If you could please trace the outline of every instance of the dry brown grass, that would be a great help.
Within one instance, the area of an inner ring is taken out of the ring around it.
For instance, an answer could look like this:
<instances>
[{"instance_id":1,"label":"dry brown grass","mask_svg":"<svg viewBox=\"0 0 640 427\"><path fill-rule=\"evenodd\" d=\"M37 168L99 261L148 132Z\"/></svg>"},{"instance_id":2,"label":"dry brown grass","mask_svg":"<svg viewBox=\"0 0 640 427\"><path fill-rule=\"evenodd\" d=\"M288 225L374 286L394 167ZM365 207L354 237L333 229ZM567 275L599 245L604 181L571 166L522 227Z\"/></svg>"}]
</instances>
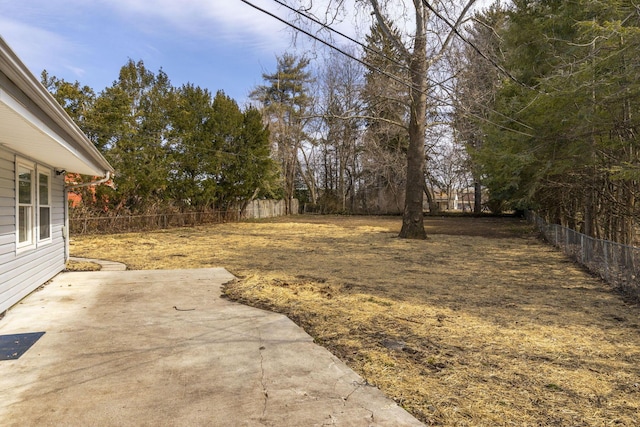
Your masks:
<instances>
[{"instance_id":1,"label":"dry brown grass","mask_svg":"<svg viewBox=\"0 0 640 427\"><path fill-rule=\"evenodd\" d=\"M470 426L640 426L640 333L639 307L628 302L552 248L540 242L527 224L517 219L473 218L427 219L428 241L409 241L396 238L400 225L399 218L301 216L290 218L153 232L74 238L71 251L75 256L101 257L126 263L131 269L226 267L240 279L226 286L227 296L245 303L285 313L304 328L318 341L424 422L431 425Z\"/></svg>"},{"instance_id":2,"label":"dry brown grass","mask_svg":"<svg viewBox=\"0 0 640 427\"><path fill-rule=\"evenodd\" d=\"M70 260L66 262L65 271L97 271L101 270L101 265L91 262Z\"/></svg>"}]
</instances>

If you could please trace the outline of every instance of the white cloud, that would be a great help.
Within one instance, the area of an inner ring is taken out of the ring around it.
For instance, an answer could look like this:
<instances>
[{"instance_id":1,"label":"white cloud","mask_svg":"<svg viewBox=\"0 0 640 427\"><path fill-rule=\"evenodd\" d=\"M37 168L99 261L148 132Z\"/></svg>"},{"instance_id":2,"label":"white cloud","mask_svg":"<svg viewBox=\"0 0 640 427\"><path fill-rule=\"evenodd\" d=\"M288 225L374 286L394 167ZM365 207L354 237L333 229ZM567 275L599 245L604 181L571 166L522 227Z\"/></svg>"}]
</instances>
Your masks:
<instances>
[{"instance_id":1,"label":"white cloud","mask_svg":"<svg viewBox=\"0 0 640 427\"><path fill-rule=\"evenodd\" d=\"M81 78L86 74L86 70L84 68L71 66L72 65L68 65L64 67L69 70L76 76L79 78Z\"/></svg>"},{"instance_id":2,"label":"white cloud","mask_svg":"<svg viewBox=\"0 0 640 427\"><path fill-rule=\"evenodd\" d=\"M179 32L176 36L182 33L197 37L203 40L223 40L229 43L240 43L259 48L285 48L289 42L288 34L284 31L285 25L238 0L229 1L193 0L187 1L165 0L104 0L103 6L111 8L127 19L138 22L147 31L159 31L153 24L159 24L158 20ZM274 3L263 0L251 0L257 5L271 11L275 11Z\"/></svg>"},{"instance_id":3,"label":"white cloud","mask_svg":"<svg viewBox=\"0 0 640 427\"><path fill-rule=\"evenodd\" d=\"M39 76L39 72L48 67L48 65L60 63L60 58L68 57L71 53L79 51L81 47L71 41L56 33L32 25L24 24L18 21L10 20L0 17L0 27L2 30L1 36L18 56L36 76ZM70 69L79 77L83 74L83 69L67 64L66 68Z\"/></svg>"}]
</instances>

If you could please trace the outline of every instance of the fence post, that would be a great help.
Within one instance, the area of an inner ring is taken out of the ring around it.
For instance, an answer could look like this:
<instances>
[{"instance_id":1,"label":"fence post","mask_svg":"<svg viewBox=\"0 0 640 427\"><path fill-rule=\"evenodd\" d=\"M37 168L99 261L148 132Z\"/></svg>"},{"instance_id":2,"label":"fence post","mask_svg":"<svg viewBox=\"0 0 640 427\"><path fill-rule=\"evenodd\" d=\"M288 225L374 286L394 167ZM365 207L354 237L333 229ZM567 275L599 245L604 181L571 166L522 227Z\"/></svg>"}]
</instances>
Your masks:
<instances>
[{"instance_id":1,"label":"fence post","mask_svg":"<svg viewBox=\"0 0 640 427\"><path fill-rule=\"evenodd\" d=\"M608 241L603 241L603 246L604 264L605 276L605 280L608 281L610 280L609 274L608 251Z\"/></svg>"}]
</instances>

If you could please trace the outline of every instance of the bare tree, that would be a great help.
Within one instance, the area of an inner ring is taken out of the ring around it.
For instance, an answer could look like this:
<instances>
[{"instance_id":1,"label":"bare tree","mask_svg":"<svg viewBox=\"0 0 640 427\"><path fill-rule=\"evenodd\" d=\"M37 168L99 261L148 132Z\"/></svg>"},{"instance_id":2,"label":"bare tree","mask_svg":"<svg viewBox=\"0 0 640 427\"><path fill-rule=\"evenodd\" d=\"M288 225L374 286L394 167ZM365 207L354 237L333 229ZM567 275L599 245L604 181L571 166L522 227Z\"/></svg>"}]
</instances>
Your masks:
<instances>
[{"instance_id":1,"label":"bare tree","mask_svg":"<svg viewBox=\"0 0 640 427\"><path fill-rule=\"evenodd\" d=\"M319 115L323 118L322 163L323 198L327 208L331 211L355 211L355 194L360 174L359 156L363 121L360 116L363 108L361 95L363 71L361 65L335 52L331 51L318 78L320 85L317 105L320 110Z\"/></svg>"},{"instance_id":2,"label":"bare tree","mask_svg":"<svg viewBox=\"0 0 640 427\"><path fill-rule=\"evenodd\" d=\"M438 102L439 93L430 77L430 72L435 69L475 1L469 0L463 3L453 0L355 0L355 3L366 16L372 16L381 28L385 36L399 51L402 59L408 70L405 83L409 86L409 121L408 128L409 142L406 154L406 183L403 221L400 237L415 239L426 239L423 218L424 182L425 156L425 135L429 122L427 115L432 100ZM333 21L340 13L351 12L353 4L344 0L333 0L328 3L324 16ZM314 0L302 1L301 10L305 11L314 10ZM394 26L400 31L393 31Z\"/></svg>"},{"instance_id":3,"label":"bare tree","mask_svg":"<svg viewBox=\"0 0 640 427\"><path fill-rule=\"evenodd\" d=\"M469 189L472 178L468 166L467 154L463 145L458 143L452 139L450 129L443 126L442 133L436 144L431 148L428 158L427 165L429 173L428 177L433 189L445 194L447 198L447 210L458 209L466 210L466 207L460 205L456 207L455 202L456 195L464 199L468 199ZM470 200L467 201L467 206L470 206Z\"/></svg>"}]
</instances>

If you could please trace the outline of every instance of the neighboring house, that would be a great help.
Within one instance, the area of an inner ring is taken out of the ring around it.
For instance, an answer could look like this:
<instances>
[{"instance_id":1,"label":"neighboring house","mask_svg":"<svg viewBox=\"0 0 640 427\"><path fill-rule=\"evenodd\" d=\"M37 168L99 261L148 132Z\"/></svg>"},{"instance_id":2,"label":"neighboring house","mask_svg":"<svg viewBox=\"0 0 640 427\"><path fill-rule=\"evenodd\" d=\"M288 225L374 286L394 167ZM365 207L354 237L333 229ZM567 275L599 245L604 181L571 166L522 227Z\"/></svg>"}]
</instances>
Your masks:
<instances>
[{"instance_id":1,"label":"neighboring house","mask_svg":"<svg viewBox=\"0 0 640 427\"><path fill-rule=\"evenodd\" d=\"M100 153L48 92L0 37L0 314L25 296L64 269L68 254L67 198L64 178L66 172L108 177L114 170Z\"/></svg>"},{"instance_id":2,"label":"neighboring house","mask_svg":"<svg viewBox=\"0 0 640 427\"><path fill-rule=\"evenodd\" d=\"M440 212L450 212L454 211L469 212L473 212L475 203L475 192L473 188L461 190L454 190L450 193L441 190L433 192L434 199L438 206ZM425 209L428 209L428 205L425 205Z\"/></svg>"}]
</instances>

